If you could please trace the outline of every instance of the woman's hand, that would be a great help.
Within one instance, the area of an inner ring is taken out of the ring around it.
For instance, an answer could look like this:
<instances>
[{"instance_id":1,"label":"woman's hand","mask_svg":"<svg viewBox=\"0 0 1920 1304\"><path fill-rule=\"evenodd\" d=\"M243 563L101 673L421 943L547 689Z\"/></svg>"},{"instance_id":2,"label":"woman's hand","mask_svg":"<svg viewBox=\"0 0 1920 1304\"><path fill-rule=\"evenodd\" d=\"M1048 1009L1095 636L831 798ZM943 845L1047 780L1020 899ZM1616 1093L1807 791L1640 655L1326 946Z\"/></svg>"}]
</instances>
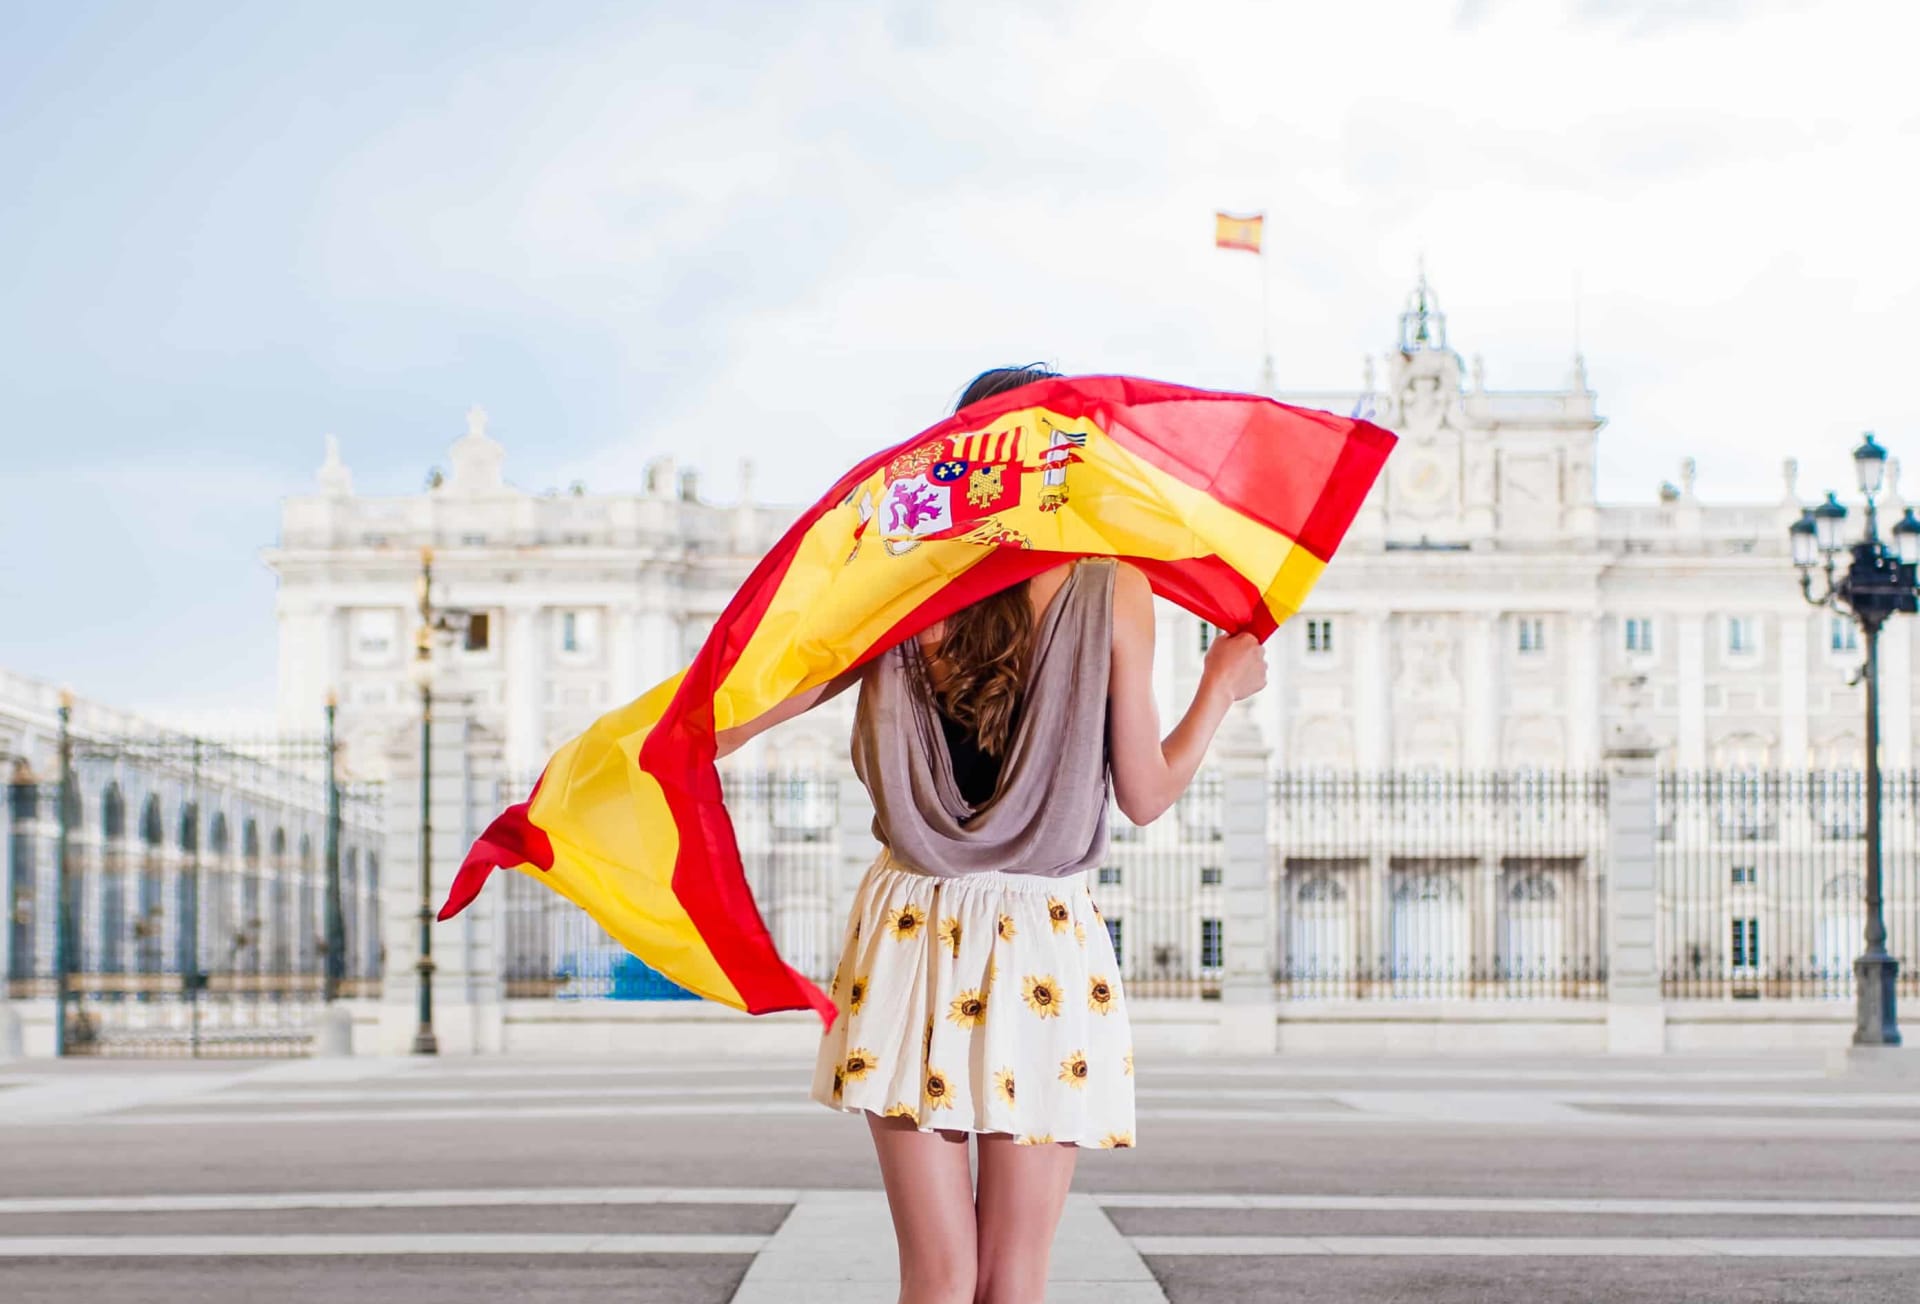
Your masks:
<instances>
[{"instance_id":1,"label":"woman's hand","mask_svg":"<svg viewBox=\"0 0 1920 1304\"><path fill-rule=\"evenodd\" d=\"M1203 664L1202 685L1211 684L1227 694L1229 702L1237 702L1251 696L1266 685L1267 673L1263 643L1251 634L1244 632L1215 638L1208 650Z\"/></svg>"}]
</instances>

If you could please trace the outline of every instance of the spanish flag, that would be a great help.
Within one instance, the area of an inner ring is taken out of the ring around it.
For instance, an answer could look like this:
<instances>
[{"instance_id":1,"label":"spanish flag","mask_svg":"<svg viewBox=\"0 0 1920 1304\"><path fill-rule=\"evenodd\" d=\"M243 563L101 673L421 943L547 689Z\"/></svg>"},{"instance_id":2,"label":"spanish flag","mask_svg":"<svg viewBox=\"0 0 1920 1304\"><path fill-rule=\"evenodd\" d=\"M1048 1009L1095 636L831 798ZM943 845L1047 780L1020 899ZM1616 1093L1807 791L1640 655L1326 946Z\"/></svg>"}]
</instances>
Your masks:
<instances>
[{"instance_id":1,"label":"spanish flag","mask_svg":"<svg viewBox=\"0 0 1920 1304\"><path fill-rule=\"evenodd\" d=\"M716 731L749 722L791 696L834 679L959 608L1075 556L1114 555L1141 567L1157 593L1221 628L1265 637L1298 608L1329 562L1396 439L1373 424L1254 397L1117 376L1045 379L984 400L851 468L786 531L733 597L690 665L634 701L604 715L553 755L528 799L498 816L468 853L438 918L448 919L473 900L496 867L526 871L583 908L617 941L673 981L710 999L754 1013L812 1007L830 1028L835 1003L778 954L747 884L716 767Z\"/></svg>"},{"instance_id":2,"label":"spanish flag","mask_svg":"<svg viewBox=\"0 0 1920 1304\"><path fill-rule=\"evenodd\" d=\"M1216 247L1221 248L1245 250L1260 254L1264 220L1264 214L1238 216L1216 211Z\"/></svg>"}]
</instances>

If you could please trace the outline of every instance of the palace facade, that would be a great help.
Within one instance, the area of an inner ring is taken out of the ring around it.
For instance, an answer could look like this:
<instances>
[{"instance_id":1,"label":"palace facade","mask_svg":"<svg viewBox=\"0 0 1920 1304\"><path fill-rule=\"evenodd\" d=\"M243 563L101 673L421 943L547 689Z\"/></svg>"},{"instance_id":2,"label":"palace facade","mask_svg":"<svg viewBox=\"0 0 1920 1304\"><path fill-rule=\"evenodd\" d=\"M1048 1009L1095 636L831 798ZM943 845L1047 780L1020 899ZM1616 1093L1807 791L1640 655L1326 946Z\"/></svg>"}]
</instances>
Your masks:
<instances>
[{"instance_id":1,"label":"palace facade","mask_svg":"<svg viewBox=\"0 0 1920 1304\"><path fill-rule=\"evenodd\" d=\"M1775 501L1707 504L1696 495L1690 459L1644 503L1600 503L1594 490L1605 422L1579 357L1558 391L1490 391L1477 358L1470 368L1449 343L1445 318L1423 279L1400 316L1398 338L1353 391L1278 394L1285 402L1370 415L1402 440L1309 605L1270 644L1270 688L1254 701L1278 768L1586 768L1598 764L1610 733L1630 716L1655 739L1666 767L1857 766L1862 746L1863 691L1849 682L1861 656L1851 624L1803 603L1788 555L1787 528L1804 509L1789 462ZM434 548L435 600L475 616L436 661L435 690L468 693L505 737L511 767L530 776L551 751L595 717L683 667L749 570L803 507L751 498L725 503L703 500L696 470L658 458L637 493L526 493L504 479L505 452L476 408L449 454L449 474L422 494L361 497L331 437L314 492L285 500L280 540L265 555L279 577L279 714L285 728L309 726L329 689L338 692L351 761L362 774L377 772L386 736L418 712L410 679L420 548ZM741 764L812 769L844 755L852 701L843 698L754 742ZM1912 764L1913 692L1912 622L1892 621L1882 640L1885 763ZM1156 693L1168 727L1185 705L1212 630L1162 602ZM1885 505L1904 507L1893 472Z\"/></svg>"}]
</instances>

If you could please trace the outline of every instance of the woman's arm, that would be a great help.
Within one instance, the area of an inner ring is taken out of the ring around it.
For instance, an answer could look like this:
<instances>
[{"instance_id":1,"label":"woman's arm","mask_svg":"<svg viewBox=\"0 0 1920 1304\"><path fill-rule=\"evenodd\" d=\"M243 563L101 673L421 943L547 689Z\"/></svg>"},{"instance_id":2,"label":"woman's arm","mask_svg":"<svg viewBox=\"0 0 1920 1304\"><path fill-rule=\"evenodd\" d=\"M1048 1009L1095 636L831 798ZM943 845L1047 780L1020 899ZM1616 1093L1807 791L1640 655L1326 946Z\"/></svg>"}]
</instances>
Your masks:
<instances>
[{"instance_id":1,"label":"woman's arm","mask_svg":"<svg viewBox=\"0 0 1920 1304\"><path fill-rule=\"evenodd\" d=\"M785 700L746 724L716 731L717 757L723 757L743 746L750 739L784 721L802 714L843 691L861 678L867 667L863 665Z\"/></svg>"},{"instance_id":2,"label":"woman's arm","mask_svg":"<svg viewBox=\"0 0 1920 1304\"><path fill-rule=\"evenodd\" d=\"M1228 707L1264 686L1266 675L1263 645L1246 633L1216 639L1210 647L1193 701L1173 731L1162 740L1152 688L1154 613L1151 588L1145 574L1132 565L1120 563L1115 578L1109 717L1111 760L1116 804L1134 825L1147 825L1168 809L1191 782Z\"/></svg>"}]
</instances>

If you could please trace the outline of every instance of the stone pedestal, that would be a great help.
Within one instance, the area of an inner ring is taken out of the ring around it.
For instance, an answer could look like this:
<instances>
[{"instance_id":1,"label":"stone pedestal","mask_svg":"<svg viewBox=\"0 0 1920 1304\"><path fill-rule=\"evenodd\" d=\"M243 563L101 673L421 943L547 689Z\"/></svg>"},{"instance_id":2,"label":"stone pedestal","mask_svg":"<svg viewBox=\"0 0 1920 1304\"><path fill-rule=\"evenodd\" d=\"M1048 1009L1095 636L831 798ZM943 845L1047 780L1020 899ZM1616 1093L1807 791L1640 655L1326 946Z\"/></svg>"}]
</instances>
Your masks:
<instances>
[{"instance_id":1,"label":"stone pedestal","mask_svg":"<svg viewBox=\"0 0 1920 1304\"><path fill-rule=\"evenodd\" d=\"M1276 937L1269 832L1269 754L1248 700L1233 705L1215 738L1210 754L1222 777L1223 889L1223 969L1221 989L1220 1052L1232 1054L1272 1054L1278 1045L1274 983Z\"/></svg>"},{"instance_id":2,"label":"stone pedestal","mask_svg":"<svg viewBox=\"0 0 1920 1304\"><path fill-rule=\"evenodd\" d=\"M1609 1053L1645 1055L1666 1052L1665 1014L1657 949L1656 824L1657 790L1652 743L1636 729L1626 728L1616 734L1605 755L1608 790L1607 825L1607 1042Z\"/></svg>"}]
</instances>

